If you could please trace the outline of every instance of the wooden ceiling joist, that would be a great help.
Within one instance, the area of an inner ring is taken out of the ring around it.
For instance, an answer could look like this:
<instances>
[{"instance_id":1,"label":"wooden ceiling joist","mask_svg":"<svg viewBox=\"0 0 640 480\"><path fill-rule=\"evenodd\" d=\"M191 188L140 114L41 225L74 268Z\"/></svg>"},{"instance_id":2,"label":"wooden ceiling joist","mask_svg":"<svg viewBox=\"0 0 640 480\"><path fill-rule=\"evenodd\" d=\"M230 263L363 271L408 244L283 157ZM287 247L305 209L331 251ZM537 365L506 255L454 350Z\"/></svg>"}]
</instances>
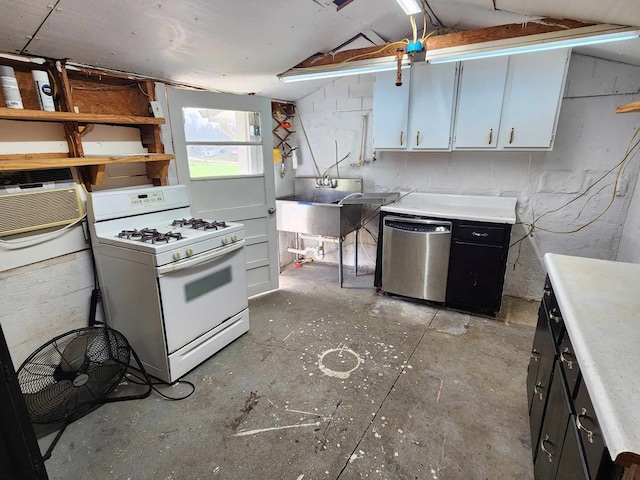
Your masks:
<instances>
[{"instance_id":1,"label":"wooden ceiling joist","mask_svg":"<svg viewBox=\"0 0 640 480\"><path fill-rule=\"evenodd\" d=\"M618 106L616 110L616 113L636 113L640 112L640 101L635 101L630 103Z\"/></svg>"},{"instance_id":2,"label":"wooden ceiling joist","mask_svg":"<svg viewBox=\"0 0 640 480\"><path fill-rule=\"evenodd\" d=\"M406 47L406 42L393 42L381 46L379 45L368 47L346 50L335 53L321 54L321 53L313 55L294 67L295 68L302 68L341 64L353 60L363 60L375 58L387 57L396 55L397 49Z\"/></svg>"},{"instance_id":3,"label":"wooden ceiling joist","mask_svg":"<svg viewBox=\"0 0 640 480\"><path fill-rule=\"evenodd\" d=\"M458 32L442 35L430 37L427 41L427 51L443 48L456 47L488 42L522 37L559 31L563 31L591 26L595 24L566 19L545 18L521 24L508 24L467 31Z\"/></svg>"},{"instance_id":4,"label":"wooden ceiling joist","mask_svg":"<svg viewBox=\"0 0 640 480\"><path fill-rule=\"evenodd\" d=\"M455 47L540 34L559 31L565 31L578 28L588 27L595 24L566 19L545 18L524 23L502 25L467 31L458 32L429 37L426 42L427 51L451 47ZM347 50L335 53L319 54L313 55L293 68L303 68L342 64L354 60L362 60L392 56L396 54L398 48L406 47L406 42L394 42L380 46L376 46Z\"/></svg>"}]
</instances>

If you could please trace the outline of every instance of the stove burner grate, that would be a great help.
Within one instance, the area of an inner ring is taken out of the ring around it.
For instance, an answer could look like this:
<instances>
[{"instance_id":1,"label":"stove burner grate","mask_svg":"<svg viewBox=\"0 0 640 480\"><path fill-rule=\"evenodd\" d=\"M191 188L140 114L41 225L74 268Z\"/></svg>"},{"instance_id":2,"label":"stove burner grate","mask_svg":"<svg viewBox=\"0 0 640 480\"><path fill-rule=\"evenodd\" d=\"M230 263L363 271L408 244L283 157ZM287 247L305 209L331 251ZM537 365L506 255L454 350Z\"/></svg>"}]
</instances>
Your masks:
<instances>
[{"instance_id":1,"label":"stove burner grate","mask_svg":"<svg viewBox=\"0 0 640 480\"><path fill-rule=\"evenodd\" d=\"M226 222L222 221L208 221L201 219L192 218L188 219L184 219L174 220L171 225L173 226L186 227L190 227L194 229L212 230L216 230L227 227Z\"/></svg>"},{"instance_id":2,"label":"stove burner grate","mask_svg":"<svg viewBox=\"0 0 640 480\"><path fill-rule=\"evenodd\" d=\"M127 239L138 240L142 242L161 243L167 243L173 240L176 241L184 238L180 232L174 233L171 231L164 233L159 232L157 229L144 228L140 230L135 229L131 230L124 230L119 233L118 237Z\"/></svg>"}]
</instances>

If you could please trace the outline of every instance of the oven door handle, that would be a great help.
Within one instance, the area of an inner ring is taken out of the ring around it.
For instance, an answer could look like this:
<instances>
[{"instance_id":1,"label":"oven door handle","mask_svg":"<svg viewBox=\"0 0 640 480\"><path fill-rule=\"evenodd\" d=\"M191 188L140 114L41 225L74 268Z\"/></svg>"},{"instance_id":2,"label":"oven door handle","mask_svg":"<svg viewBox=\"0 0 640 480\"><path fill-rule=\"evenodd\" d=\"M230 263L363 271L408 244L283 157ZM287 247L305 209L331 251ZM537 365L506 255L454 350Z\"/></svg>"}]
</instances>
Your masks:
<instances>
[{"instance_id":1,"label":"oven door handle","mask_svg":"<svg viewBox=\"0 0 640 480\"><path fill-rule=\"evenodd\" d=\"M245 240L243 239L227 246L216 248L213 252L198 255L190 259L179 262L167 264L156 268L157 274L159 276L174 272L180 271L188 268L192 268L202 264L216 260L235 251L240 249L245 246Z\"/></svg>"}]
</instances>

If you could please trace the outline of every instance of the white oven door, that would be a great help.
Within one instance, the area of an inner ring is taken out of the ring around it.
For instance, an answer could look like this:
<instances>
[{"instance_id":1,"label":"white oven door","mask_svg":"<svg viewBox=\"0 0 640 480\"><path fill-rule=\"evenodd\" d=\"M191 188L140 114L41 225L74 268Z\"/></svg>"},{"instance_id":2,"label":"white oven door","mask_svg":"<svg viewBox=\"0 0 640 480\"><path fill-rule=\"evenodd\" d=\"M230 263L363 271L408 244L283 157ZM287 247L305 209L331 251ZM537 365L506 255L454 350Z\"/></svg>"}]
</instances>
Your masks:
<instances>
[{"instance_id":1,"label":"white oven door","mask_svg":"<svg viewBox=\"0 0 640 480\"><path fill-rule=\"evenodd\" d=\"M244 309L248 307L246 276L246 265L244 240L230 245L177 262L156 269L158 277L168 352L170 354L202 335Z\"/></svg>"}]
</instances>

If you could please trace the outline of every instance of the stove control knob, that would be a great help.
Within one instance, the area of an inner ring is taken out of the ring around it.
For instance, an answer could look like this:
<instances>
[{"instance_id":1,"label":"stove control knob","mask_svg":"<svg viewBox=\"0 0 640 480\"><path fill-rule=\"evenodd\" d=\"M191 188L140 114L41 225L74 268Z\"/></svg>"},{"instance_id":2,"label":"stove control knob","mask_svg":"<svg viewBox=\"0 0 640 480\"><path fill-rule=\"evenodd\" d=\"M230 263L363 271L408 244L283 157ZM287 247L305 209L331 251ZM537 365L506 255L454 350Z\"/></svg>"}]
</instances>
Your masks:
<instances>
[{"instance_id":1,"label":"stove control knob","mask_svg":"<svg viewBox=\"0 0 640 480\"><path fill-rule=\"evenodd\" d=\"M174 252L173 255L173 259L176 260L176 261L181 259L181 256L179 252Z\"/></svg>"},{"instance_id":2,"label":"stove control knob","mask_svg":"<svg viewBox=\"0 0 640 480\"><path fill-rule=\"evenodd\" d=\"M238 241L238 238L236 234L233 234L231 237L232 242L234 242Z\"/></svg>"},{"instance_id":3,"label":"stove control knob","mask_svg":"<svg viewBox=\"0 0 640 480\"><path fill-rule=\"evenodd\" d=\"M193 249L191 248L187 248L185 254L189 257L193 255L194 253Z\"/></svg>"},{"instance_id":4,"label":"stove control knob","mask_svg":"<svg viewBox=\"0 0 640 480\"><path fill-rule=\"evenodd\" d=\"M223 245L227 245L229 243L229 239L227 237L223 237L221 241Z\"/></svg>"}]
</instances>

